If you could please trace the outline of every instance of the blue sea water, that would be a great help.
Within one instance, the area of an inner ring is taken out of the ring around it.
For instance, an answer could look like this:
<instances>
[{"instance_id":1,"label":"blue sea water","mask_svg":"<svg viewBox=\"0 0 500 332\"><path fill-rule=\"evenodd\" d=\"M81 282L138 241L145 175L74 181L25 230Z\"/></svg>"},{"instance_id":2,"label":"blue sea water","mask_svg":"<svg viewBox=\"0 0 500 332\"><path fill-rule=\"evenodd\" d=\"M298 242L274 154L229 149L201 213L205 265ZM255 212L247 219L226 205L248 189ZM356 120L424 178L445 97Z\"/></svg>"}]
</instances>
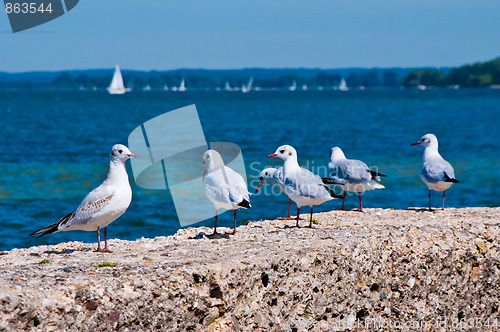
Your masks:
<instances>
[{"instance_id":1,"label":"blue sea water","mask_svg":"<svg viewBox=\"0 0 500 332\"><path fill-rule=\"evenodd\" d=\"M208 142L234 142L241 147L247 169L250 191L256 190L258 172L263 168L281 165L281 160L265 159L281 145L289 144L297 148L299 163L321 174L328 162L330 147L340 146L348 158L361 159L388 176L384 180L385 189L368 192L363 196L363 207L406 208L412 206L427 206L427 187L419 180L423 148L409 146L427 132L435 133L439 140L441 155L453 164L459 182L447 191L447 206L461 207L474 206L498 206L500 202L500 90L478 89L448 90L438 89L422 91L408 90L353 91L257 91L245 94L234 92L134 92L118 97L102 92L78 91L0 91L1 138L0 147L0 250L56 243L72 240L95 242L95 232L62 232L39 238L27 236L33 231L54 222L77 207L83 197L103 180L109 161L108 153L113 143L127 143L128 136L132 130L151 118L183 106L195 104ZM133 193L133 200L127 212L109 227L109 238L131 239L172 234L180 227L169 191L143 189L134 184L130 166L127 162ZM238 211L238 221L280 217L286 214L287 200L285 196L272 196L269 189L252 197L252 209ZM314 211L326 211L339 208L342 201L336 200L317 206ZM226 213L219 218L219 225L232 227L232 214ZM357 196L347 196L346 209L358 207ZM433 192L433 206L441 205L441 193ZM195 225L213 226L213 219Z\"/></svg>"}]
</instances>

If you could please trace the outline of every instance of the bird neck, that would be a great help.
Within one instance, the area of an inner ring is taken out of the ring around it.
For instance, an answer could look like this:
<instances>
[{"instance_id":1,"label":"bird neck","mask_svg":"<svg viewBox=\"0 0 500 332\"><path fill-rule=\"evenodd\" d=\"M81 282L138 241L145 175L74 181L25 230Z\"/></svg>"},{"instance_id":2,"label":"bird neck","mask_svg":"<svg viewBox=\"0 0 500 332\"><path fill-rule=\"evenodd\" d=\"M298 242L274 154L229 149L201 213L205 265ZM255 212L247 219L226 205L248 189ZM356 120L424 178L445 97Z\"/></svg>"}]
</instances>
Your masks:
<instances>
[{"instance_id":1,"label":"bird neck","mask_svg":"<svg viewBox=\"0 0 500 332\"><path fill-rule=\"evenodd\" d=\"M438 156L440 155L438 151L438 147L436 146L429 146L424 149L423 159L425 160L433 157Z\"/></svg>"},{"instance_id":2,"label":"bird neck","mask_svg":"<svg viewBox=\"0 0 500 332\"><path fill-rule=\"evenodd\" d=\"M300 167L297 161L297 157L295 156L291 156L284 161L283 170L284 176L286 177L293 173L295 173Z\"/></svg>"},{"instance_id":3,"label":"bird neck","mask_svg":"<svg viewBox=\"0 0 500 332\"><path fill-rule=\"evenodd\" d=\"M125 166L124 162L123 162L119 160L111 160L109 166L106 176L105 182L115 182L122 181L126 180L128 183L128 175Z\"/></svg>"},{"instance_id":4,"label":"bird neck","mask_svg":"<svg viewBox=\"0 0 500 332\"><path fill-rule=\"evenodd\" d=\"M207 173L210 173L218 169L223 168L224 168L224 164L219 162L217 163L213 161L215 160L211 160L208 164L207 169Z\"/></svg>"}]
</instances>

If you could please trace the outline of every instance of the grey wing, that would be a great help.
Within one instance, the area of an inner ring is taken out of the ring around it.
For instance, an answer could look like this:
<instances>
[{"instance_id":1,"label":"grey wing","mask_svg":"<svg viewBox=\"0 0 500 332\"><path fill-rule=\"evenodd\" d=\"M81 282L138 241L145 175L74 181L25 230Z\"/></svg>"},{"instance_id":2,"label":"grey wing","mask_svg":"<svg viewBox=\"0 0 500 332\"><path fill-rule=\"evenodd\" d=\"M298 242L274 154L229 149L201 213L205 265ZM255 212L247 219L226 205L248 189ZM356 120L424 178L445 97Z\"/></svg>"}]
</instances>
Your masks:
<instances>
[{"instance_id":1,"label":"grey wing","mask_svg":"<svg viewBox=\"0 0 500 332\"><path fill-rule=\"evenodd\" d=\"M371 175L368 166L363 162L359 160L346 160L346 174L347 174L346 178L348 182L355 183L362 183L371 181Z\"/></svg>"},{"instance_id":2,"label":"grey wing","mask_svg":"<svg viewBox=\"0 0 500 332\"><path fill-rule=\"evenodd\" d=\"M311 198L326 197L330 197L330 195L326 189L321 178L308 170L301 167L301 170L294 179L288 179L285 181L286 187L289 192L294 195L306 197Z\"/></svg>"},{"instance_id":3,"label":"grey wing","mask_svg":"<svg viewBox=\"0 0 500 332\"><path fill-rule=\"evenodd\" d=\"M226 174L229 182L229 195L232 202L236 204L240 203L244 199L250 202L249 194L246 183L241 175L230 168L229 167L225 167Z\"/></svg>"},{"instance_id":4,"label":"grey wing","mask_svg":"<svg viewBox=\"0 0 500 332\"><path fill-rule=\"evenodd\" d=\"M335 164L334 167L330 168L330 175L332 179L336 182L343 184L350 183L359 183L368 182L372 179L367 165L361 161L357 160L351 160L347 159Z\"/></svg>"},{"instance_id":5,"label":"grey wing","mask_svg":"<svg viewBox=\"0 0 500 332\"><path fill-rule=\"evenodd\" d=\"M93 220L98 213L107 205L113 194L109 187L100 186L89 193L78 207L75 212L74 216L67 224L67 226L71 225L80 224L85 224Z\"/></svg>"},{"instance_id":6,"label":"grey wing","mask_svg":"<svg viewBox=\"0 0 500 332\"><path fill-rule=\"evenodd\" d=\"M347 184L347 180L344 177L345 172L345 167L343 168L341 164L331 162L328 164L329 168L329 175L332 180L336 183L343 185Z\"/></svg>"},{"instance_id":7,"label":"grey wing","mask_svg":"<svg viewBox=\"0 0 500 332\"><path fill-rule=\"evenodd\" d=\"M433 159L428 161L423 164L422 172L422 176L426 179L431 182L438 182L446 180L445 174L450 178L455 179L453 168L450 163L445 160L441 158L439 159Z\"/></svg>"}]
</instances>

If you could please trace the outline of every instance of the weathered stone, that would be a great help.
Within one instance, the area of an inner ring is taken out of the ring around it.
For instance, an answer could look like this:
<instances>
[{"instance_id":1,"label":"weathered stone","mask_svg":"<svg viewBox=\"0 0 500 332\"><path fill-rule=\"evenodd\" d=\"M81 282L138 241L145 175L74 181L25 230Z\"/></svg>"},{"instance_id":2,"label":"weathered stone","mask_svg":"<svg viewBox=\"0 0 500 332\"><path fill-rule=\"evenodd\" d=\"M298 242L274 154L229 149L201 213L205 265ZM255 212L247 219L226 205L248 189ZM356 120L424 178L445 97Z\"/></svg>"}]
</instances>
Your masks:
<instances>
[{"instance_id":1,"label":"weathered stone","mask_svg":"<svg viewBox=\"0 0 500 332\"><path fill-rule=\"evenodd\" d=\"M173 236L133 241L109 240L113 255L94 253L95 245L73 242L3 252L0 261L0 330L41 330L88 331L105 330L136 331L140 330L263 331L325 331L353 329L375 319L404 322L451 321L462 318L483 321L499 316L500 282L498 228L500 224L500 208L450 209L428 213L416 209L402 210L368 209L362 214L351 211L320 213L313 215L319 223L312 228L293 229L294 221L270 221L252 222L238 228L238 233L230 237L206 238L212 231L206 227L183 229ZM116 266L96 268L105 261ZM37 264L46 259L53 264ZM426 330L439 330L438 325Z\"/></svg>"}]
</instances>

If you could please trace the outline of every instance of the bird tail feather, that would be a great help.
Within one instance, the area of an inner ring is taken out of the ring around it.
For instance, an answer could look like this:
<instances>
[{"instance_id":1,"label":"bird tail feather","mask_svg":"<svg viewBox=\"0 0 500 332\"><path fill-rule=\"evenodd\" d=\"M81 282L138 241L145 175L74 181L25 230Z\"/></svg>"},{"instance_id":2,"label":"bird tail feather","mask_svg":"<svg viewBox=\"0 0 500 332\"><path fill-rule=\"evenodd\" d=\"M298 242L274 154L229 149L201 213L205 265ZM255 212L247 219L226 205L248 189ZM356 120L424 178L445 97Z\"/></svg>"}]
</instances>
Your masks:
<instances>
[{"instance_id":1,"label":"bird tail feather","mask_svg":"<svg viewBox=\"0 0 500 332\"><path fill-rule=\"evenodd\" d=\"M343 199L343 196L339 194L338 194L328 187L326 186L324 186L327 190L329 193L331 197L339 199Z\"/></svg>"},{"instance_id":2,"label":"bird tail feather","mask_svg":"<svg viewBox=\"0 0 500 332\"><path fill-rule=\"evenodd\" d=\"M37 237L39 237L56 232L59 230L59 226L73 219L75 212L73 212L69 214L62 218L58 221L50 225L49 225L29 234L30 236L33 235L43 233Z\"/></svg>"},{"instance_id":3,"label":"bird tail feather","mask_svg":"<svg viewBox=\"0 0 500 332\"><path fill-rule=\"evenodd\" d=\"M450 178L445 172L444 176L445 178L444 182L448 182L455 183L461 182L460 181L453 178Z\"/></svg>"},{"instance_id":4,"label":"bird tail feather","mask_svg":"<svg viewBox=\"0 0 500 332\"><path fill-rule=\"evenodd\" d=\"M241 207L246 209L251 208L251 206L249 202L245 199L243 199L242 202L238 203L237 205Z\"/></svg>"}]
</instances>

